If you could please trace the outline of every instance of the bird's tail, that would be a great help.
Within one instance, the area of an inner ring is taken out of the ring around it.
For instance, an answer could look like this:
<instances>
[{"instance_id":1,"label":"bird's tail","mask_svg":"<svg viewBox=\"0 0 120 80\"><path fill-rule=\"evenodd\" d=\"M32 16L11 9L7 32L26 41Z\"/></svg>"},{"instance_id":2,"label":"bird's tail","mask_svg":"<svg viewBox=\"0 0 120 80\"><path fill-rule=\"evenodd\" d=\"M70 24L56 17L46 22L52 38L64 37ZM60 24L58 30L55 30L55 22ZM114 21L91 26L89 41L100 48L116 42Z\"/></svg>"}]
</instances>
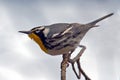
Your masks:
<instances>
[{"instance_id":1,"label":"bird's tail","mask_svg":"<svg viewBox=\"0 0 120 80\"><path fill-rule=\"evenodd\" d=\"M107 18L113 15L113 13L111 13L98 19L89 23L86 24L93 26L98 26L96 25L95 24L102 20Z\"/></svg>"}]
</instances>

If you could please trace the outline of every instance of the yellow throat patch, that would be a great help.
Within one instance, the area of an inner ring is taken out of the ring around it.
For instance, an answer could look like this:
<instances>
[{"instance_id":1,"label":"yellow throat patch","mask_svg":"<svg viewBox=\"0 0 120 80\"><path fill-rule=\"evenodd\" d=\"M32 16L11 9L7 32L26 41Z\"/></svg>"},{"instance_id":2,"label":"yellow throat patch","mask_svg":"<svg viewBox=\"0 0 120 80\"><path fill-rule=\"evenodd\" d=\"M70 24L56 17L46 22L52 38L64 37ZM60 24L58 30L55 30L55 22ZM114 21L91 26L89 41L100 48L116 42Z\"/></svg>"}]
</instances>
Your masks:
<instances>
[{"instance_id":1,"label":"yellow throat patch","mask_svg":"<svg viewBox=\"0 0 120 80\"><path fill-rule=\"evenodd\" d=\"M28 36L36 42L40 47L43 51L47 53L48 52L44 45L42 41L36 34L32 33L28 35Z\"/></svg>"}]
</instances>

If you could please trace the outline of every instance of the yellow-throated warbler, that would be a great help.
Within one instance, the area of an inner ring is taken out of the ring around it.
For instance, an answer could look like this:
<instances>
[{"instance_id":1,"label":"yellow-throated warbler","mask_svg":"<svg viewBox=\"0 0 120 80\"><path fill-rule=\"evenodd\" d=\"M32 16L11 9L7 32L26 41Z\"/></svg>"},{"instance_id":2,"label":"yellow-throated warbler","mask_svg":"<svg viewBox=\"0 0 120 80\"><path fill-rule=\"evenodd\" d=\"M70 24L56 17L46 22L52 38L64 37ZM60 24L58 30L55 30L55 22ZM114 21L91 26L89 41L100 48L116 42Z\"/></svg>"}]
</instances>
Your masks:
<instances>
[{"instance_id":1,"label":"yellow-throated warbler","mask_svg":"<svg viewBox=\"0 0 120 80\"><path fill-rule=\"evenodd\" d=\"M45 26L39 26L34 28L29 31L18 31L22 33L28 34L28 36L36 42L45 53L52 55L58 55L62 54L67 53L73 50L77 47L84 36L88 31L90 29L94 27L96 27L99 25L96 25L96 23L114 14L113 13L109 14L105 16L94 21L87 24L71 23L59 23L51 25Z\"/></svg>"},{"instance_id":2,"label":"yellow-throated warbler","mask_svg":"<svg viewBox=\"0 0 120 80\"><path fill-rule=\"evenodd\" d=\"M83 51L81 52L84 52L85 48L85 46L81 45L80 44L79 46L80 42L85 35L90 29L94 27L98 27L98 25L96 25L96 23L106 18L111 16L112 15L114 14L112 13L109 14L100 18L96 20L86 24L72 23L59 23L46 26L39 26L34 28L29 31L18 31L22 33L28 34L28 36L36 42L45 53L52 55L54 55L67 54L71 52L72 53L78 46L83 48ZM72 60L71 58L71 63L76 61L78 65L79 71L79 75L77 74L73 63L72 66L73 70L78 78L80 78L80 72L85 76L86 80L90 80L88 76L84 73L80 66L80 64L78 60L80 59L76 57ZM79 56L78 57L80 57L81 53L77 55Z\"/></svg>"}]
</instances>

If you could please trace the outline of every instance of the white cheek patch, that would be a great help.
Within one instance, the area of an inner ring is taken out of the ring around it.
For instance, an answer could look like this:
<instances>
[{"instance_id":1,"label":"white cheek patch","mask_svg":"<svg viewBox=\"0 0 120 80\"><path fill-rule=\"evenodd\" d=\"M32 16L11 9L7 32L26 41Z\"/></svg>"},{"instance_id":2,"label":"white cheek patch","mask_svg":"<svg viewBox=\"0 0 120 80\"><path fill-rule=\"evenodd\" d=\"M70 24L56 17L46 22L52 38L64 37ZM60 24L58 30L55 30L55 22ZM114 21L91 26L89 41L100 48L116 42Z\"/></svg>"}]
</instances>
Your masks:
<instances>
[{"instance_id":1,"label":"white cheek patch","mask_svg":"<svg viewBox=\"0 0 120 80\"><path fill-rule=\"evenodd\" d=\"M46 38L50 30L48 29L50 28L45 28L45 30L43 32L45 36Z\"/></svg>"}]
</instances>

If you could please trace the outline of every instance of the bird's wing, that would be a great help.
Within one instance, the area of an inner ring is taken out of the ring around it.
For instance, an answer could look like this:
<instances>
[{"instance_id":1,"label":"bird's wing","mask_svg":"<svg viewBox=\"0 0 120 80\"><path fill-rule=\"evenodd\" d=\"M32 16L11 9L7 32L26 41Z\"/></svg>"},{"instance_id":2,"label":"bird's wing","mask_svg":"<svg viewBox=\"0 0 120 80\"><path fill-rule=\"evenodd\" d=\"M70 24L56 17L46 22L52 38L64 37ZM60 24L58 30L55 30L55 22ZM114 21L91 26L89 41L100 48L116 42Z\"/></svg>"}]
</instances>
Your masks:
<instances>
[{"instance_id":1,"label":"bird's wing","mask_svg":"<svg viewBox=\"0 0 120 80\"><path fill-rule=\"evenodd\" d=\"M70 46L70 45L74 44L74 40L73 42L71 38L75 37L78 33L77 30L77 28L76 27L71 25L72 24L67 25L69 24L54 24L56 25L51 25L51 29L50 29L51 31L49 32L53 34L48 34L49 36L46 40L46 42L49 44L45 44L48 46L52 48L55 48L59 49L66 46ZM53 28L54 31L51 30Z\"/></svg>"},{"instance_id":2,"label":"bird's wing","mask_svg":"<svg viewBox=\"0 0 120 80\"><path fill-rule=\"evenodd\" d=\"M58 23L54 24L48 26L44 26L49 29L49 32L47 36L49 38L51 38L56 35L62 32L71 26L69 25L71 24L65 23Z\"/></svg>"}]
</instances>

